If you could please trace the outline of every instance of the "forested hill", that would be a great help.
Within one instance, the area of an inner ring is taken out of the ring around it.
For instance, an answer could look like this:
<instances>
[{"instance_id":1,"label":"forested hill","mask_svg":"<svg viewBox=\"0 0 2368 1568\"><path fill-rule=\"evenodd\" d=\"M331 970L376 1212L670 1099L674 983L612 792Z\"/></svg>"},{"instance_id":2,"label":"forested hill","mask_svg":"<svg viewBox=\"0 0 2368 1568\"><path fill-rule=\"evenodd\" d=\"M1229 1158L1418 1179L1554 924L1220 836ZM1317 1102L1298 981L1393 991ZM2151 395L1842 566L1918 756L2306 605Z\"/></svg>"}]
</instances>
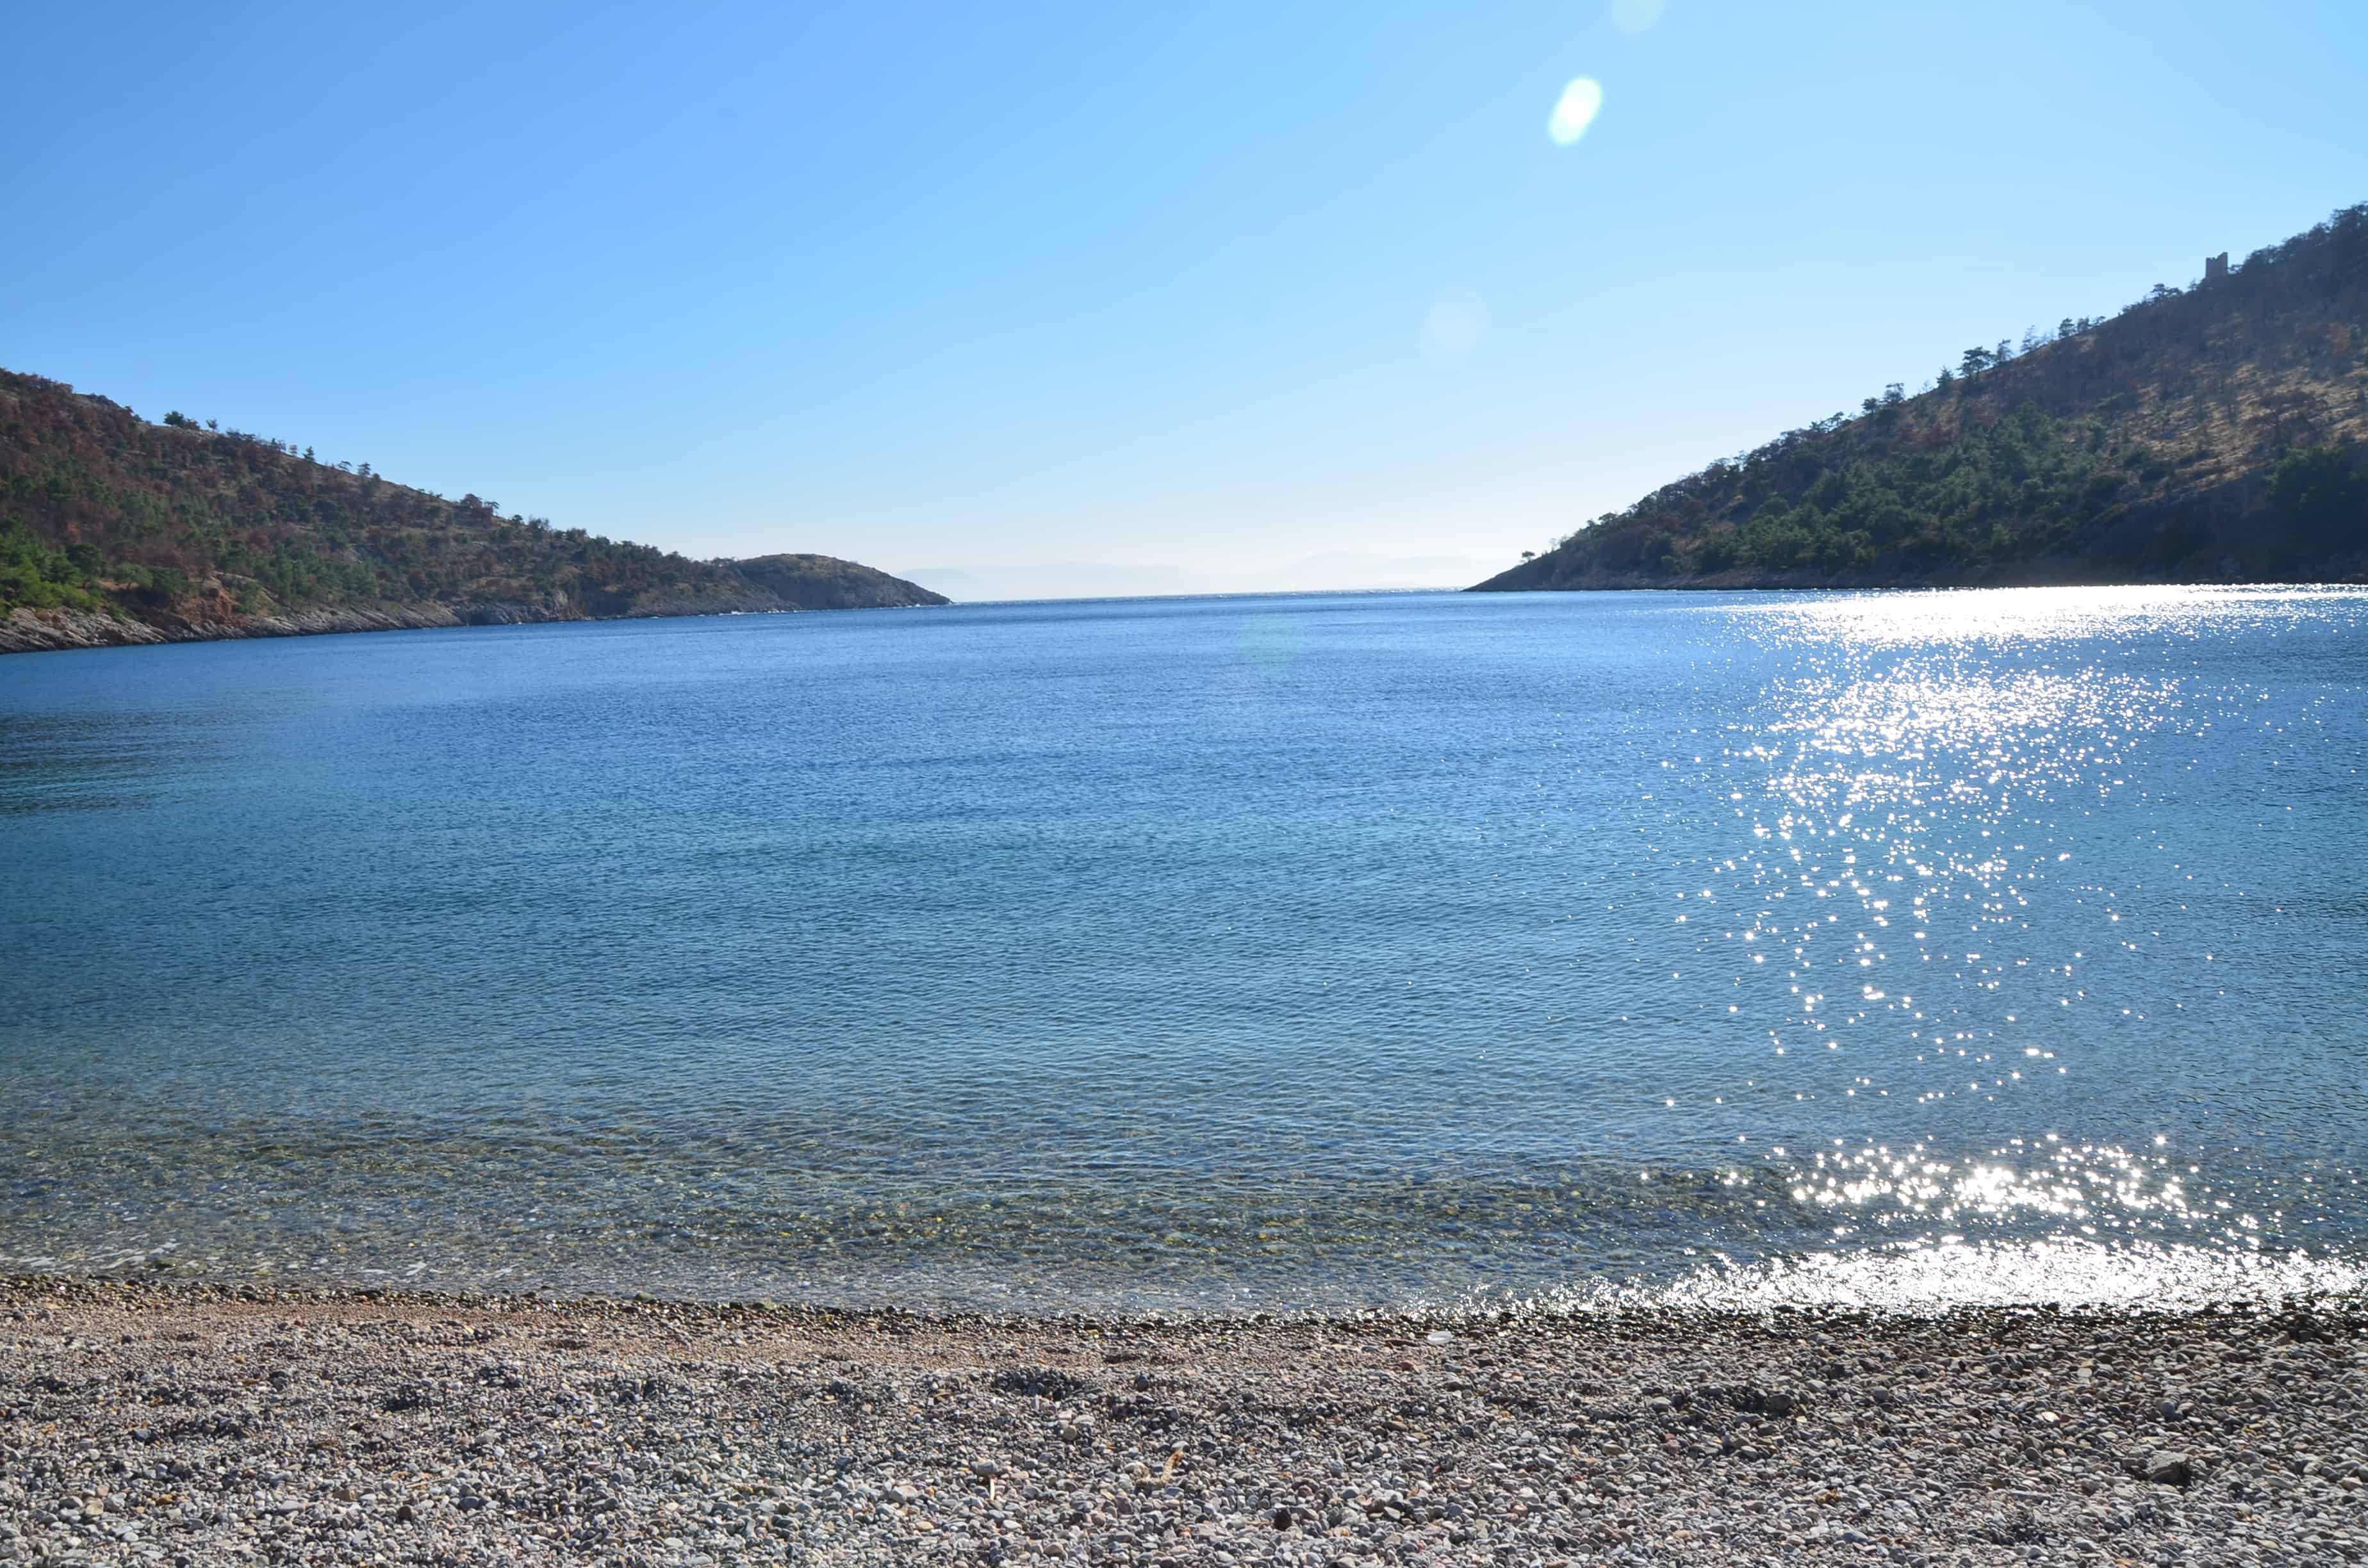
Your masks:
<instances>
[{"instance_id":1,"label":"forested hill","mask_svg":"<svg viewBox=\"0 0 2368 1568\"><path fill-rule=\"evenodd\" d=\"M40 377L0 370L0 651L302 632L700 613L946 603L929 591L857 564L818 556L766 556L752 562L699 561L514 514L472 494L453 500L391 482L363 465L318 461L308 449L172 414L152 424L118 403Z\"/></svg>"},{"instance_id":2,"label":"forested hill","mask_svg":"<svg viewBox=\"0 0 2368 1568\"><path fill-rule=\"evenodd\" d=\"M2368 206L2355 207L2233 267L2213 257L2202 281L2183 290L2162 286L2109 320L2068 320L2013 341L1968 349L1916 396L1896 383L1862 403L1666 486L1478 586L1487 590L1663 586L1840 586L2132 582L2368 581Z\"/></svg>"}]
</instances>

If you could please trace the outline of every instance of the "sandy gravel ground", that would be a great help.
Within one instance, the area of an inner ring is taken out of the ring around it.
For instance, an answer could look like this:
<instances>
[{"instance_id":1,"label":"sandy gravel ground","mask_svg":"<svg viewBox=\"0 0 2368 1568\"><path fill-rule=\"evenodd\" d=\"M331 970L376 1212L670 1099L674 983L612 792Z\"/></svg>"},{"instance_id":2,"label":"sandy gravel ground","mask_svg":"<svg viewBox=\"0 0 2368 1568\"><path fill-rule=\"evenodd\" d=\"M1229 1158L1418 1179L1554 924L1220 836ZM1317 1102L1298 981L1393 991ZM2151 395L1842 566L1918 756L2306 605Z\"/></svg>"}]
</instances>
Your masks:
<instances>
[{"instance_id":1,"label":"sandy gravel ground","mask_svg":"<svg viewBox=\"0 0 2368 1568\"><path fill-rule=\"evenodd\" d=\"M32 1279L0 1285L0 1562L1674 1563L2344 1562L2367 1555L2368 1302L2167 1316L1984 1310L1930 1319L1800 1313L1725 1318L1643 1312L1547 1321L1139 1323L921 1318L788 1308L257 1292Z\"/></svg>"}]
</instances>

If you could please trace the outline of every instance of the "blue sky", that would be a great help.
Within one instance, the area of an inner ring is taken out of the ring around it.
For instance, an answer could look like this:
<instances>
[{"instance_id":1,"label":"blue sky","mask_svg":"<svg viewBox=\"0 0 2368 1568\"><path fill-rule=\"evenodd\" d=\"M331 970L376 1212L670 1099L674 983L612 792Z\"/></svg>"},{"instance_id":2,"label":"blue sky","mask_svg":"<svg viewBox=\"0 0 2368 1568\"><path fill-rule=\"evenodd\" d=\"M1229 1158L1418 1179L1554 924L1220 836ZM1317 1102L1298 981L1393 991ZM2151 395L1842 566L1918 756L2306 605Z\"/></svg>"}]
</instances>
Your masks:
<instances>
[{"instance_id":1,"label":"blue sky","mask_svg":"<svg viewBox=\"0 0 2368 1568\"><path fill-rule=\"evenodd\" d=\"M23 6L0 8L0 58L8 59L0 362L116 396L154 419L171 407L374 465L392 478L702 555L814 549L943 580L957 596L1445 581L1498 566L1672 477L2037 323L2106 311L2368 198L2368 6L2352 0L2267 4L1637 0L1478 4L453 6ZM1600 82L1603 107L1575 143L1557 145L1547 117L1579 75Z\"/></svg>"}]
</instances>

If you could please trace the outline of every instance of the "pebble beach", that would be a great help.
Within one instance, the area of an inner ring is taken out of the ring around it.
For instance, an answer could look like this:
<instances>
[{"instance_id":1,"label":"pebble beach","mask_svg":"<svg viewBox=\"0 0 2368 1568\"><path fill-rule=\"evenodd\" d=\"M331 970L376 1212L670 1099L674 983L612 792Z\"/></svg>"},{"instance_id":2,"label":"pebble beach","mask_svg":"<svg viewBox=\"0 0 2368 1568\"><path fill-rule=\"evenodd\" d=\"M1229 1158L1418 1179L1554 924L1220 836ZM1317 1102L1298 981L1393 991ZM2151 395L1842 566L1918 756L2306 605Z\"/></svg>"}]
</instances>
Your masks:
<instances>
[{"instance_id":1,"label":"pebble beach","mask_svg":"<svg viewBox=\"0 0 2368 1568\"><path fill-rule=\"evenodd\" d=\"M917 1316L771 1305L273 1290L28 1278L0 1285L0 1562L17 1563L2338 1563L2368 1556L2362 1399L2368 1393L2368 1303L2342 1298L2167 1314L1993 1308L1921 1316L1793 1310L1742 1316L1636 1309L1571 1315L1142 1321Z\"/></svg>"}]
</instances>

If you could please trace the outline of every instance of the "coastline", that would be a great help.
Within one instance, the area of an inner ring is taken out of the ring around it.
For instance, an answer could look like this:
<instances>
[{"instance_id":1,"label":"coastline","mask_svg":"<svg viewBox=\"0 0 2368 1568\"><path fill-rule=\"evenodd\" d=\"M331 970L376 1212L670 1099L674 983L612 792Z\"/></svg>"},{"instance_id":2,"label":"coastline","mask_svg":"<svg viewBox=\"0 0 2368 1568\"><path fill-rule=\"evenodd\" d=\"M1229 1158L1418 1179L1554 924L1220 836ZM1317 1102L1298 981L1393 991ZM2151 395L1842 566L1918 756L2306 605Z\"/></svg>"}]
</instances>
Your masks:
<instances>
[{"instance_id":1,"label":"coastline","mask_svg":"<svg viewBox=\"0 0 2368 1568\"><path fill-rule=\"evenodd\" d=\"M761 1305L253 1289L25 1276L0 1286L0 1562L2351 1562L2368 1552L2361 1404L2368 1396L2368 1301L2353 1296L2174 1313L1989 1307L1917 1316L1817 1310L1730 1315L1643 1308L1564 1316L1023 1320Z\"/></svg>"},{"instance_id":2,"label":"coastline","mask_svg":"<svg viewBox=\"0 0 2368 1568\"><path fill-rule=\"evenodd\" d=\"M416 604L323 608L231 619L189 619L175 617L155 623L80 609L15 608L0 617L0 654L483 626L668 619L741 614L814 613L809 607L752 599L666 605L608 615L585 613L571 607L518 601L466 605ZM2362 576L2264 581L2249 579L2078 579L2000 574L1911 579L1873 574L1727 573L1678 581L1638 574L1608 574L1549 585L1499 585L1502 577L1461 588L1344 590L1340 593L1659 592L1935 592L1981 588L2210 586L2229 588L2359 587L2368 579ZM864 608L932 608L925 604L831 607Z\"/></svg>"},{"instance_id":3,"label":"coastline","mask_svg":"<svg viewBox=\"0 0 2368 1568\"><path fill-rule=\"evenodd\" d=\"M2045 569L2047 562L1933 573L1782 571L1739 569L1679 576L1642 572L1594 572L1553 582L1507 581L1537 574L1519 566L1460 591L1471 593L1571 592L1921 592L2018 588L2162 588L2198 587L2236 589L2356 588L2368 584L2368 570L2354 568L2344 574L2266 577L2240 573L2143 576Z\"/></svg>"},{"instance_id":4,"label":"coastline","mask_svg":"<svg viewBox=\"0 0 2368 1568\"><path fill-rule=\"evenodd\" d=\"M755 613L800 613L795 606L750 600L634 611L614 616L598 616L550 606L522 603L480 604L455 608L436 604L324 608L228 620L171 619L160 624L81 610L17 608L0 619L0 654L161 644L484 626Z\"/></svg>"}]
</instances>

